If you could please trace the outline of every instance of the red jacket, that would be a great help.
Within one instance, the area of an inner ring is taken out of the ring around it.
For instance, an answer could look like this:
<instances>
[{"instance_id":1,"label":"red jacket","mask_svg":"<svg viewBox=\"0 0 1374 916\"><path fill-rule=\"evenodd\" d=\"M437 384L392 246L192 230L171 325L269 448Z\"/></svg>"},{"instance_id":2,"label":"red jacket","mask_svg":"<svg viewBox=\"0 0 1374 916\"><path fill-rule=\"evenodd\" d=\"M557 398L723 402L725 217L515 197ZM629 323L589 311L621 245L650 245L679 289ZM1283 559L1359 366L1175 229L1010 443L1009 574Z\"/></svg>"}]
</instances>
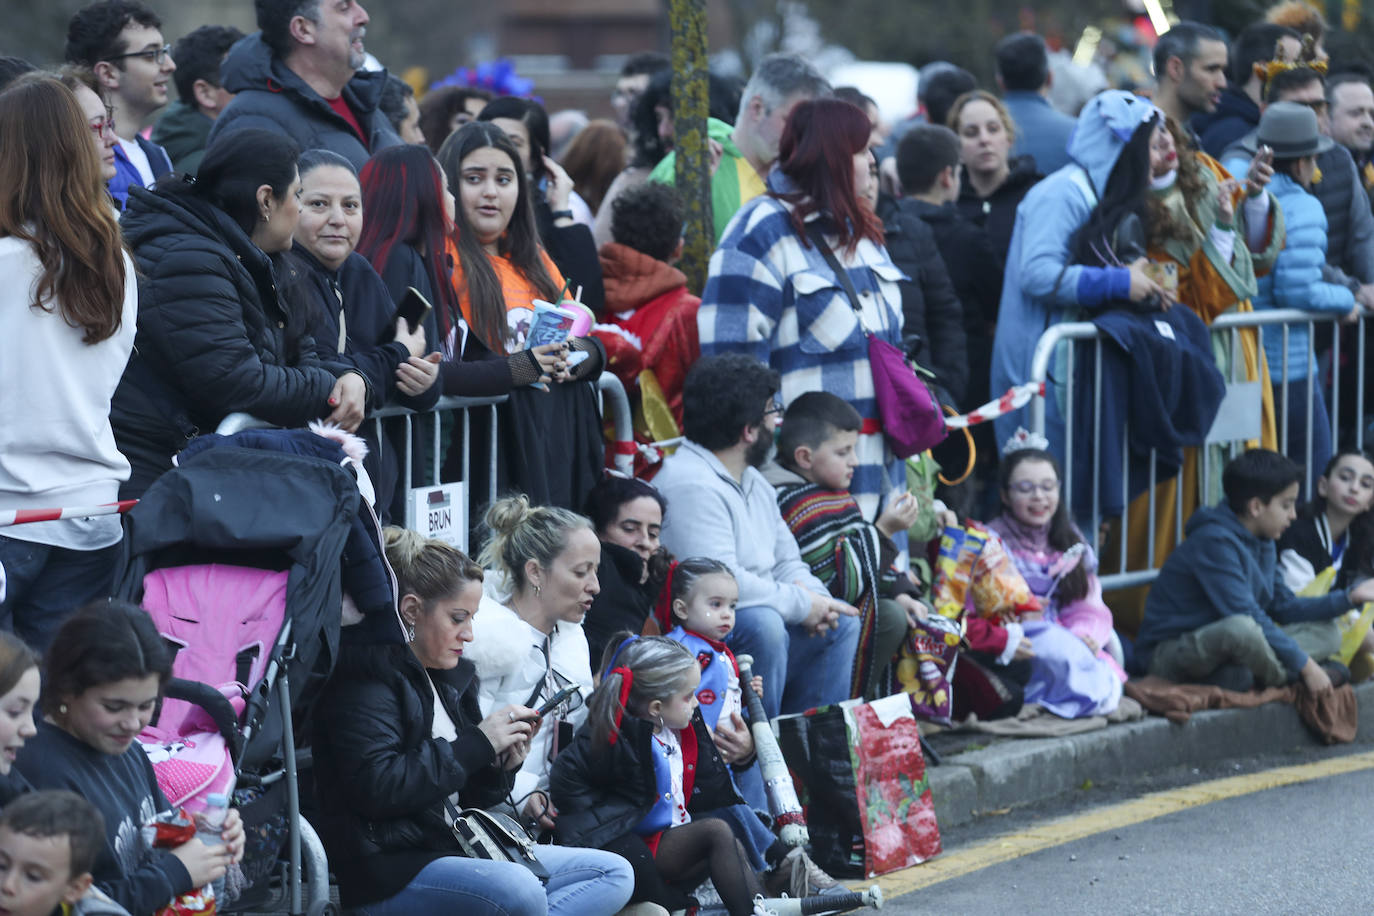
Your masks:
<instances>
[{"instance_id":1,"label":"red jacket","mask_svg":"<svg viewBox=\"0 0 1374 916\"><path fill-rule=\"evenodd\" d=\"M627 246L612 242L600 248L600 258L606 292L605 320L626 332L624 337L632 343L638 342L641 357L639 367L628 354L617 360L612 356L609 365L632 392L636 389L640 369L652 369L680 428L682 417L681 394L686 372L700 355L696 317L700 299L687 291L685 274L673 267ZM602 333L603 341L616 333L611 331Z\"/></svg>"}]
</instances>

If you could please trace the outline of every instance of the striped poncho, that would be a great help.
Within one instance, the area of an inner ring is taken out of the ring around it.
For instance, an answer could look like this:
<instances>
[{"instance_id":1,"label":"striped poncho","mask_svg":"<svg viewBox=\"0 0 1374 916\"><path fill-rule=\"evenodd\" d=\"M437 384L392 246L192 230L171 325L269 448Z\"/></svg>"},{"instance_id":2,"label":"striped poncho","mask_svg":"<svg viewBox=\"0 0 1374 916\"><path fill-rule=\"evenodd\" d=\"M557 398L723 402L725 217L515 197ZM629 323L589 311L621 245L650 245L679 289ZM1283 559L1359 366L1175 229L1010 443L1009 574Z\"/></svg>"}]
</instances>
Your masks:
<instances>
[{"instance_id":1,"label":"striped poncho","mask_svg":"<svg viewBox=\"0 0 1374 916\"><path fill-rule=\"evenodd\" d=\"M896 577L889 562L885 562L882 536L875 526L865 520L853 495L845 490L826 490L815 484L803 482L778 486L777 495L780 513L798 543L802 559L833 596L858 608L860 612L860 637L852 671L851 696L860 697L872 671L887 661L875 658L875 641L877 602L881 590L892 585Z\"/></svg>"}]
</instances>

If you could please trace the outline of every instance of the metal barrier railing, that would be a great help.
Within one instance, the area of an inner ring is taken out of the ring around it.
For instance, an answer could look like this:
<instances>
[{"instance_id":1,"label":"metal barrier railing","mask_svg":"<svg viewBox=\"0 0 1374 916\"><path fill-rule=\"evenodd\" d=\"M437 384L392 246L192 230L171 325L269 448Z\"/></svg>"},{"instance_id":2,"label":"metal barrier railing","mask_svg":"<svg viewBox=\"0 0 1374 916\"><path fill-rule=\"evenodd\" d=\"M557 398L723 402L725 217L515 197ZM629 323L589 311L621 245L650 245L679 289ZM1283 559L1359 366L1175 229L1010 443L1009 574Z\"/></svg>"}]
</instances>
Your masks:
<instances>
[{"instance_id":1,"label":"metal barrier railing","mask_svg":"<svg viewBox=\"0 0 1374 916\"><path fill-rule=\"evenodd\" d=\"M1290 386L1308 378L1303 453L1292 457L1305 466L1304 493L1310 494L1321 469L1313 467L1314 408L1318 391L1324 391L1333 453L1343 446L1341 422L1341 344L1343 333L1356 334L1353 446L1364 447L1365 328L1368 317L1362 314L1355 323L1343 324L1343 317L1288 309L1219 315L1210 325L1215 351L1219 342L1230 368L1226 398L1200 452L1199 502L1205 504L1218 494L1222 462L1213 460L1213 451L1219 448L1228 459L1242 450L1246 441L1260 438L1263 382L1245 382L1242 333L1280 325L1283 356L1279 367L1280 381L1272 383L1278 451L1288 453ZM1062 499L1070 500L1077 474L1092 473L1091 507L1073 507L1073 515L1085 523L1085 533L1094 541L1104 519L1101 504L1101 447L1103 397L1101 368L1104 339L1092 322L1067 322L1049 327L1041 336L1033 354L1030 381L1045 383L1045 394L1034 397L1029 406L1029 427L1035 434L1046 435L1046 397L1062 396L1064 425ZM1164 558L1156 555L1158 504L1157 452L1149 453L1147 552L1143 568L1128 569L1131 499L1129 473L1131 420L1128 416L1123 430L1122 513L1118 521L1116 572L1100 576L1103 590L1129 588L1153 581ZM1092 425L1091 468L1075 466L1075 411L1078 407L1076 367L1084 356L1093 360ZM1291 371L1288 355L1290 330L1295 326L1307 328L1308 350L1300 371ZM1174 544L1183 539L1184 490L1177 484L1173 502ZM1313 335L1319 326L1331 327L1330 361L1317 359Z\"/></svg>"},{"instance_id":2,"label":"metal barrier railing","mask_svg":"<svg viewBox=\"0 0 1374 916\"><path fill-rule=\"evenodd\" d=\"M615 470L619 474L626 477L633 477L634 458L637 451L633 431L633 420L629 399L623 384L619 378L610 372L603 372L597 379L597 389L602 401L602 413L604 418L606 401L611 402L615 440L612 446Z\"/></svg>"},{"instance_id":3,"label":"metal barrier railing","mask_svg":"<svg viewBox=\"0 0 1374 916\"><path fill-rule=\"evenodd\" d=\"M406 527L418 530L418 518L408 494L417 487L440 487L442 482L442 469L445 465L443 414L454 412L461 417L461 436L460 481L471 482L472 456L472 410L487 408L490 412L490 430L487 461L487 504L494 502L498 491L498 406L508 399L505 395L489 398L441 397L431 409L419 412L400 406L387 406L370 413L364 423L372 425L375 440L380 443L386 440L384 421L399 419L403 424L404 448L398 458L400 465L400 478L406 494ZM416 422L432 427L429 440L430 460L426 462L428 483L415 483L416 453ZM272 425L247 413L235 412L225 417L215 431L227 436L249 428L266 428Z\"/></svg>"}]
</instances>

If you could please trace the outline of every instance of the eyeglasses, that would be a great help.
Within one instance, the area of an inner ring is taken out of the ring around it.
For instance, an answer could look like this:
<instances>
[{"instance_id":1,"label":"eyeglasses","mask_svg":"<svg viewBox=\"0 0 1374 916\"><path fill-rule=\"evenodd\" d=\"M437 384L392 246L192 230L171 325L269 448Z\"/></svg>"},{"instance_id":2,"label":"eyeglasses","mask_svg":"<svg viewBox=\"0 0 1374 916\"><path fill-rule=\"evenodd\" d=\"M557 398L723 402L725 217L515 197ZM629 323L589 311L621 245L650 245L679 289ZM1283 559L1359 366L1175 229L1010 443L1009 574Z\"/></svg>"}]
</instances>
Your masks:
<instances>
[{"instance_id":1,"label":"eyeglasses","mask_svg":"<svg viewBox=\"0 0 1374 916\"><path fill-rule=\"evenodd\" d=\"M765 418L771 415L777 414L781 414L785 411L783 406L780 402L776 401L771 402L770 406L764 410L763 415Z\"/></svg>"},{"instance_id":2,"label":"eyeglasses","mask_svg":"<svg viewBox=\"0 0 1374 916\"><path fill-rule=\"evenodd\" d=\"M1023 481L1010 484L1008 488L1011 492L1024 496L1033 495L1037 490L1045 495L1052 495L1058 492L1060 488L1059 480L1047 480L1037 483L1033 481Z\"/></svg>"},{"instance_id":3,"label":"eyeglasses","mask_svg":"<svg viewBox=\"0 0 1374 916\"><path fill-rule=\"evenodd\" d=\"M138 57L161 66L166 61L171 52L172 47L169 43L159 48L152 48L124 54L111 56L104 59L110 61Z\"/></svg>"},{"instance_id":4,"label":"eyeglasses","mask_svg":"<svg viewBox=\"0 0 1374 916\"><path fill-rule=\"evenodd\" d=\"M107 133L114 136L116 132L115 122L112 116L88 123L90 128L97 138L104 137Z\"/></svg>"}]
</instances>

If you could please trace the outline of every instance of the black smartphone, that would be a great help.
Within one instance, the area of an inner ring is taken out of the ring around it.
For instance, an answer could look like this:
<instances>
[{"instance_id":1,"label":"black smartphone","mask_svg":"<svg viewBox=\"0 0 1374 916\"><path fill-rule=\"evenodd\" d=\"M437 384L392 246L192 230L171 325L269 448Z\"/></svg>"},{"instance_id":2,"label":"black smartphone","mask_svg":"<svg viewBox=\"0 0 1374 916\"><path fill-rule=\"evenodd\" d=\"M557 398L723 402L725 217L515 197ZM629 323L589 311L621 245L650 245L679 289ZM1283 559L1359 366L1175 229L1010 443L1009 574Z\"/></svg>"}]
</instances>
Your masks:
<instances>
[{"instance_id":1,"label":"black smartphone","mask_svg":"<svg viewBox=\"0 0 1374 916\"><path fill-rule=\"evenodd\" d=\"M399 304L388 327L383 331L379 343L389 342L395 338L395 317L401 317L405 319L410 333L414 333L433 310L432 304L420 293L413 287L408 287Z\"/></svg>"},{"instance_id":2,"label":"black smartphone","mask_svg":"<svg viewBox=\"0 0 1374 916\"><path fill-rule=\"evenodd\" d=\"M542 718L555 710L562 705L575 694L579 693L579 687L575 685L570 685L561 689L537 709L538 714Z\"/></svg>"},{"instance_id":3,"label":"black smartphone","mask_svg":"<svg viewBox=\"0 0 1374 916\"><path fill-rule=\"evenodd\" d=\"M411 333L415 332L424 320L433 310L432 304L420 293L413 286L408 288L397 308L397 315L406 319L408 327Z\"/></svg>"}]
</instances>

